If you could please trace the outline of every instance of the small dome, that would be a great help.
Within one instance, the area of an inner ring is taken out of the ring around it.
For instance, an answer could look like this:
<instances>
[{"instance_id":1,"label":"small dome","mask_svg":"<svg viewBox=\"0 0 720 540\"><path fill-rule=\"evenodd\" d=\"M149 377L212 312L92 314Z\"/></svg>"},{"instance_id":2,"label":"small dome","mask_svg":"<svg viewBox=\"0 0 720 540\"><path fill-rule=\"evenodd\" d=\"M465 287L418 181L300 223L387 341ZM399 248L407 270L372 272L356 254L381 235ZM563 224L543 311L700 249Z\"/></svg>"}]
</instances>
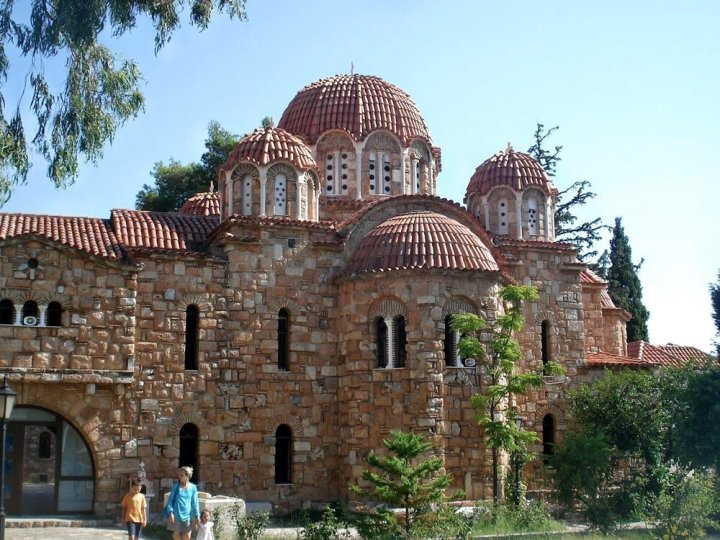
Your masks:
<instances>
[{"instance_id":1,"label":"small dome","mask_svg":"<svg viewBox=\"0 0 720 540\"><path fill-rule=\"evenodd\" d=\"M469 183L466 192L464 202L467 203L471 195L487 195L495 186L506 186L516 191L521 191L530 186L536 186L549 194L555 190L545 171L538 161L527 153L514 151L511 146L505 151L500 151L478 166Z\"/></svg>"},{"instance_id":2,"label":"small dome","mask_svg":"<svg viewBox=\"0 0 720 540\"><path fill-rule=\"evenodd\" d=\"M231 170L238 164L242 162L250 162L262 166L281 161L287 162L301 170L311 169L316 167L315 161L308 147L300 140L283 129L271 127L259 128L242 138L238 142L230 153L226 162L220 169L226 171Z\"/></svg>"},{"instance_id":3,"label":"small dome","mask_svg":"<svg viewBox=\"0 0 720 540\"><path fill-rule=\"evenodd\" d=\"M418 211L393 217L376 226L367 234L349 260L345 271L349 273L414 268L428 268L462 270L477 270L498 271L498 266L490 251L472 231L457 221L437 213L426 211Z\"/></svg>"},{"instance_id":4,"label":"small dome","mask_svg":"<svg viewBox=\"0 0 720 540\"><path fill-rule=\"evenodd\" d=\"M218 192L201 192L192 196L185 201L180 208L179 212L187 215L206 216L220 216L220 197Z\"/></svg>"},{"instance_id":5,"label":"small dome","mask_svg":"<svg viewBox=\"0 0 720 540\"><path fill-rule=\"evenodd\" d=\"M425 123L417 107L407 93L376 76L356 75L339 75L319 80L300 90L282 115L278 126L306 140L311 144L315 144L323 133L334 128L347 131L358 141L364 140L372 131L379 129L386 129L399 137L404 144L416 137L431 140Z\"/></svg>"}]
</instances>

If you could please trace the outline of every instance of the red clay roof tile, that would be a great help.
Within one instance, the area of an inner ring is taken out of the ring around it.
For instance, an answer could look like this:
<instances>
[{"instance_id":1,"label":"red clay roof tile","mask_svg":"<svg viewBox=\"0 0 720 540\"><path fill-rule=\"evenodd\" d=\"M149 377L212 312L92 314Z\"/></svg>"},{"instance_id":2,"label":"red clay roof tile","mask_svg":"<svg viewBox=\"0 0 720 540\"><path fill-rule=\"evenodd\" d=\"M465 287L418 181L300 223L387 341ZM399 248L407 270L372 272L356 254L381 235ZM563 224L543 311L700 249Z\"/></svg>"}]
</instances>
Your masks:
<instances>
[{"instance_id":1,"label":"red clay roof tile","mask_svg":"<svg viewBox=\"0 0 720 540\"><path fill-rule=\"evenodd\" d=\"M202 192L194 195L189 198L184 202L179 210L180 213L189 215L206 216L220 216L220 196L218 192Z\"/></svg>"},{"instance_id":2,"label":"red clay roof tile","mask_svg":"<svg viewBox=\"0 0 720 540\"><path fill-rule=\"evenodd\" d=\"M370 272L396 269L423 268L500 271L490 251L472 231L455 220L434 212L424 211L416 211L392 217L373 228L361 242L347 263L344 273Z\"/></svg>"},{"instance_id":3,"label":"red clay roof tile","mask_svg":"<svg viewBox=\"0 0 720 540\"><path fill-rule=\"evenodd\" d=\"M25 235L42 237L94 255L112 259L122 259L122 254L118 240L108 220L93 218L40 215L18 214L0 214L0 240L19 237Z\"/></svg>"},{"instance_id":4,"label":"red clay roof tile","mask_svg":"<svg viewBox=\"0 0 720 540\"><path fill-rule=\"evenodd\" d=\"M592 367L642 367L647 368L654 367L656 364L652 361L646 360L642 360L628 356L623 356L601 351L602 352L590 353L586 353L586 364Z\"/></svg>"},{"instance_id":5,"label":"red clay roof tile","mask_svg":"<svg viewBox=\"0 0 720 540\"><path fill-rule=\"evenodd\" d=\"M154 248L166 250L192 250L192 244L205 242L211 233L219 225L219 218L215 216L198 216L173 213L146 212L141 211L116 209L112 211L111 219L119 240L125 249L142 248Z\"/></svg>"},{"instance_id":6,"label":"red clay roof tile","mask_svg":"<svg viewBox=\"0 0 720 540\"><path fill-rule=\"evenodd\" d=\"M250 162L262 166L281 161L285 161L302 170L315 169L316 165L313 155L307 146L299 139L283 129L270 127L258 129L240 139L230 153L226 162L220 169L226 171L232 170L236 165L242 162Z\"/></svg>"},{"instance_id":7,"label":"red clay roof tile","mask_svg":"<svg viewBox=\"0 0 720 540\"><path fill-rule=\"evenodd\" d=\"M311 144L315 144L323 133L332 129L345 129L357 140L363 140L372 132L379 129L386 129L400 137L405 144L418 136L430 140L428 129L417 107L408 94L399 88L377 77L356 74L352 75L338 75L317 81L300 90L284 112L278 126L306 140Z\"/></svg>"},{"instance_id":8,"label":"red clay roof tile","mask_svg":"<svg viewBox=\"0 0 720 540\"><path fill-rule=\"evenodd\" d=\"M498 152L478 166L467 187L464 202L468 202L471 195L478 194L482 196L487 195L495 186L507 186L514 190L519 191L531 186L536 186L549 195L556 191L545 171L538 161L527 153L515 151L510 147L508 150Z\"/></svg>"}]
</instances>

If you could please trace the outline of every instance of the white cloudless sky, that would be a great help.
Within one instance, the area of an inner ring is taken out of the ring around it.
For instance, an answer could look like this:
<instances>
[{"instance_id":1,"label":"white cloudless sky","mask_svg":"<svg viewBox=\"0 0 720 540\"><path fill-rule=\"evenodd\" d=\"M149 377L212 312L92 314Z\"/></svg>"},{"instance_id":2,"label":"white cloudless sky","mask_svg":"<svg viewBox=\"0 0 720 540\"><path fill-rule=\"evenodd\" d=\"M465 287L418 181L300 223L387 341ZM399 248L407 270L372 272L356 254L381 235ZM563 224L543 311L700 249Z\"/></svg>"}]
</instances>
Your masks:
<instances>
[{"instance_id":1,"label":"white cloudless sky","mask_svg":"<svg viewBox=\"0 0 720 540\"><path fill-rule=\"evenodd\" d=\"M137 192L148 182L154 163L172 158L185 162L200 160L210 120L239 135L252 132L266 115L279 120L285 107L302 87L320 78L350 72L379 76L409 93L425 118L434 143L442 148L443 170L438 179L439 195L461 203L474 168L510 142L517 151L529 148L536 123L561 127L549 142L563 146L555 185L561 190L577 180L589 180L597 196L580 213L581 220L599 216L608 226L621 216L636 262L645 259L640 271L645 304L650 312L650 341L655 344L676 343L710 351L714 333L708 287L720 270L720 242L717 237L720 196L720 168L714 163L720 141L720 1L668 1L562 0L495 2L476 0L357 0L247 0L248 23L217 16L207 31L199 33L186 22L157 56L153 54L153 30L146 21L121 39L106 38L108 46L137 61L144 75L145 113L123 126L97 166L84 165L75 184L57 191L45 176L46 164L35 162L26 185L19 187L1 211L30 213L108 217L111 208L133 208ZM26 75L22 69L12 69L3 89L6 112L14 109ZM60 79L62 58L46 61L47 73Z\"/></svg>"}]
</instances>

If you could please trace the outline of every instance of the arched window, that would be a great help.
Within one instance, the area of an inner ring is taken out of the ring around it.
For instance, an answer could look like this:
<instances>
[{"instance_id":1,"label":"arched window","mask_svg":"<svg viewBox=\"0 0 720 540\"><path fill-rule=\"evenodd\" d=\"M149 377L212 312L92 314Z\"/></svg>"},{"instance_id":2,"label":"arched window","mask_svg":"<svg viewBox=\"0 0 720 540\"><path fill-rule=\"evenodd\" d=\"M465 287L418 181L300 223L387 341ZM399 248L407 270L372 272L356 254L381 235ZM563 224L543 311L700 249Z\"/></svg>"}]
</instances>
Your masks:
<instances>
[{"instance_id":1,"label":"arched window","mask_svg":"<svg viewBox=\"0 0 720 540\"><path fill-rule=\"evenodd\" d=\"M247 174L249 175L245 175L242 181L242 215L247 216L252 215L252 184L253 180L251 175Z\"/></svg>"},{"instance_id":2,"label":"arched window","mask_svg":"<svg viewBox=\"0 0 720 540\"><path fill-rule=\"evenodd\" d=\"M277 174L274 181L275 187L275 194L274 215L279 216L284 216L286 213L287 189L287 177L283 174Z\"/></svg>"},{"instance_id":3,"label":"arched window","mask_svg":"<svg viewBox=\"0 0 720 540\"><path fill-rule=\"evenodd\" d=\"M45 431L39 434L38 441L38 459L52 459L52 437L51 432Z\"/></svg>"},{"instance_id":4,"label":"arched window","mask_svg":"<svg viewBox=\"0 0 720 540\"><path fill-rule=\"evenodd\" d=\"M543 455L548 456L552 455L554 451L555 433L554 419L552 415L546 414L543 419L542 428Z\"/></svg>"},{"instance_id":5,"label":"arched window","mask_svg":"<svg viewBox=\"0 0 720 540\"><path fill-rule=\"evenodd\" d=\"M189 466L193 468L193 474L191 479L193 483L197 484L200 478L198 458L198 446L199 432L197 426L191 423L186 423L181 428L179 434L179 460L178 467Z\"/></svg>"},{"instance_id":6,"label":"arched window","mask_svg":"<svg viewBox=\"0 0 720 540\"><path fill-rule=\"evenodd\" d=\"M278 351L278 369L283 370L289 370L290 342L290 312L285 308L281 308L278 313L277 337Z\"/></svg>"},{"instance_id":7,"label":"arched window","mask_svg":"<svg viewBox=\"0 0 720 540\"><path fill-rule=\"evenodd\" d=\"M391 189L392 185L391 183L392 179L391 160L389 155L383 155L382 169L383 187L382 193L386 195L391 195Z\"/></svg>"},{"instance_id":8,"label":"arched window","mask_svg":"<svg viewBox=\"0 0 720 540\"><path fill-rule=\"evenodd\" d=\"M388 364L388 346L387 342L388 338L388 330L387 325L383 317L377 317L375 321L376 361L376 368L385 368Z\"/></svg>"},{"instance_id":9,"label":"arched window","mask_svg":"<svg viewBox=\"0 0 720 540\"><path fill-rule=\"evenodd\" d=\"M402 316L398 316L393 319L394 331L394 350L393 367L405 367L406 363L406 353L407 339L405 318Z\"/></svg>"},{"instance_id":10,"label":"arched window","mask_svg":"<svg viewBox=\"0 0 720 540\"><path fill-rule=\"evenodd\" d=\"M381 185L380 180L378 176L376 155L374 152L369 154L368 167L369 192L373 194L377 194L382 192L380 185Z\"/></svg>"},{"instance_id":11,"label":"arched window","mask_svg":"<svg viewBox=\"0 0 720 540\"><path fill-rule=\"evenodd\" d=\"M22 321L24 325L29 326L35 326L38 324L39 310L38 306L36 302L31 300L29 300L24 303L22 310Z\"/></svg>"},{"instance_id":12,"label":"arched window","mask_svg":"<svg viewBox=\"0 0 720 540\"><path fill-rule=\"evenodd\" d=\"M49 303L47 308L46 315L46 326L61 326L62 310L62 305L58 302L54 301Z\"/></svg>"},{"instance_id":13,"label":"arched window","mask_svg":"<svg viewBox=\"0 0 720 540\"><path fill-rule=\"evenodd\" d=\"M538 235L538 205L537 200L533 197L528 198L528 224L527 224L529 235Z\"/></svg>"},{"instance_id":14,"label":"arched window","mask_svg":"<svg viewBox=\"0 0 720 540\"><path fill-rule=\"evenodd\" d=\"M509 219L508 212L509 208L507 199L502 199L498 200L497 207L497 218L498 234L505 235L509 234Z\"/></svg>"},{"instance_id":15,"label":"arched window","mask_svg":"<svg viewBox=\"0 0 720 540\"><path fill-rule=\"evenodd\" d=\"M445 363L446 367L461 367L459 350L458 348L460 337L459 332L452 330L452 315L446 315L445 320L444 349Z\"/></svg>"},{"instance_id":16,"label":"arched window","mask_svg":"<svg viewBox=\"0 0 720 540\"><path fill-rule=\"evenodd\" d=\"M283 424L277 427L275 438L275 482L278 484L288 484L292 483L292 432L289 426Z\"/></svg>"},{"instance_id":17,"label":"arched window","mask_svg":"<svg viewBox=\"0 0 720 540\"><path fill-rule=\"evenodd\" d=\"M548 362L551 361L551 348L552 344L551 339L551 326L549 320L543 320L541 324L541 357L543 365L543 373L546 373L547 367Z\"/></svg>"},{"instance_id":18,"label":"arched window","mask_svg":"<svg viewBox=\"0 0 720 540\"><path fill-rule=\"evenodd\" d=\"M199 330L199 308L195 305L189 305L186 310L186 325L185 348L185 370L198 370L198 352Z\"/></svg>"},{"instance_id":19,"label":"arched window","mask_svg":"<svg viewBox=\"0 0 720 540\"><path fill-rule=\"evenodd\" d=\"M8 299L4 299L0 301L0 324L14 324L14 306L12 302Z\"/></svg>"}]
</instances>

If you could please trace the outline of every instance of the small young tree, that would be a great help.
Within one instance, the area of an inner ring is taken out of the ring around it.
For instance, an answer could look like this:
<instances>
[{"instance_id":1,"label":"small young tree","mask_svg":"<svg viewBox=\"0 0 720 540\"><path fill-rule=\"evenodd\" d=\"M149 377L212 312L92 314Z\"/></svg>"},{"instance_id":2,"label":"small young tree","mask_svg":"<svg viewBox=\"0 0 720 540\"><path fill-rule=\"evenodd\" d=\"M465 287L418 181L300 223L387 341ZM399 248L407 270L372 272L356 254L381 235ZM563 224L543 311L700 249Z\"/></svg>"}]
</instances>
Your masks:
<instances>
[{"instance_id":1,"label":"small young tree","mask_svg":"<svg viewBox=\"0 0 720 540\"><path fill-rule=\"evenodd\" d=\"M422 435L399 432L393 432L390 438L382 441L391 454L383 458L371 453L367 459L367 464L380 470L377 473L369 470L364 471L362 477L373 486L369 489L364 489L357 485L351 485L350 489L356 494L380 501L392 507L404 508L404 519L400 523L393 513L385 511L379 514L380 520L373 520L373 526L380 530L373 531L372 538L391 537L395 534L402 534L405 539L413 538L420 517L431 511L431 504L445 502L445 489L449 486L451 478L448 474L439 474L444 462L441 458L429 458L421 461L420 456L430 450L432 446Z\"/></svg>"},{"instance_id":2,"label":"small young tree","mask_svg":"<svg viewBox=\"0 0 720 540\"><path fill-rule=\"evenodd\" d=\"M715 355L719 361L720 359L720 272L719 270L717 280L715 283L711 283L709 287L711 299L713 321L716 329L716 338L714 343L716 350Z\"/></svg>"},{"instance_id":3,"label":"small young tree","mask_svg":"<svg viewBox=\"0 0 720 540\"><path fill-rule=\"evenodd\" d=\"M516 366L523 353L513 334L523 328L524 321L522 310L523 302L538 300L538 291L535 287L508 285L499 292L503 310L492 327L480 316L470 313L460 313L454 316L451 323L452 329L460 334L459 350L462 358L474 358L490 383L483 388L483 392L474 394L471 399L473 405L478 412L477 421L483 427L486 440L492 452L492 478L493 500L497 504L499 496L499 453L502 448L511 454L523 454L529 445L537 440L535 432L524 431L517 421L518 411L509 404L511 397L524 394L532 387L538 387L542 382L542 375L538 373L519 373ZM562 370L558 364L550 362L545 368L546 374L562 374ZM489 343L481 340L481 332L489 332L492 336Z\"/></svg>"}]
</instances>

